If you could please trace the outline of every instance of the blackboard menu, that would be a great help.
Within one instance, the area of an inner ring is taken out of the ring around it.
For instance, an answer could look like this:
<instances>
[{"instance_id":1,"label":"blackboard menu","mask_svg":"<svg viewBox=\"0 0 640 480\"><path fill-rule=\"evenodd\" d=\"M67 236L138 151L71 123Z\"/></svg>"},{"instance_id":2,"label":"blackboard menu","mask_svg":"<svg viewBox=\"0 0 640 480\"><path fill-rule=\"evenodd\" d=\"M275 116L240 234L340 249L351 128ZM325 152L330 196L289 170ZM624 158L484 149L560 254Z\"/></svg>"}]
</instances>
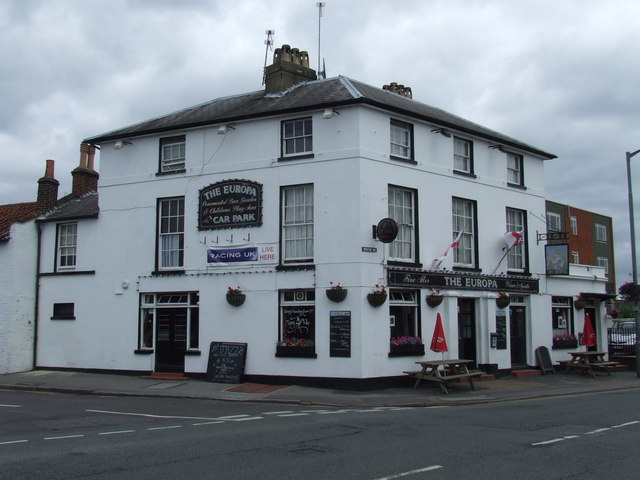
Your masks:
<instances>
[{"instance_id":1,"label":"blackboard menu","mask_svg":"<svg viewBox=\"0 0 640 480\"><path fill-rule=\"evenodd\" d=\"M351 311L330 311L330 357L351 357Z\"/></svg>"},{"instance_id":2,"label":"blackboard menu","mask_svg":"<svg viewBox=\"0 0 640 480\"><path fill-rule=\"evenodd\" d=\"M496 328L497 340L496 349L507 349L507 335L506 312L504 311L496 311Z\"/></svg>"},{"instance_id":3,"label":"blackboard menu","mask_svg":"<svg viewBox=\"0 0 640 480\"><path fill-rule=\"evenodd\" d=\"M551 361L550 354L548 348L544 346L536 348L536 355L538 360L538 364L544 376L548 370L554 373L554 369L553 365Z\"/></svg>"},{"instance_id":4,"label":"blackboard menu","mask_svg":"<svg viewBox=\"0 0 640 480\"><path fill-rule=\"evenodd\" d=\"M226 383L241 383L244 373L247 345L246 343L217 342L213 341L210 345L206 379L211 382Z\"/></svg>"}]
</instances>

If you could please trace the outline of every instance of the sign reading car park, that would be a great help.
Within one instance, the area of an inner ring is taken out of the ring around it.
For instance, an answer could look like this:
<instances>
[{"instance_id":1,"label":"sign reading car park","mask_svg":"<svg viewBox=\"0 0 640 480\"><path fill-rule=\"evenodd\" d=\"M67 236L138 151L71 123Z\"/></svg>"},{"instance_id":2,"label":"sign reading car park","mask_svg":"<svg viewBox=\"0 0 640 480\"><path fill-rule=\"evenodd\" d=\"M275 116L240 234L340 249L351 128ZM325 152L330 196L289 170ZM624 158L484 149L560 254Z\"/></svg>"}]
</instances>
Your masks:
<instances>
[{"instance_id":1,"label":"sign reading car park","mask_svg":"<svg viewBox=\"0 0 640 480\"><path fill-rule=\"evenodd\" d=\"M251 227L261 226L262 222L262 185L256 182L245 180L227 180L210 185L200 190L199 199L198 230L206 230Z\"/></svg>"}]
</instances>

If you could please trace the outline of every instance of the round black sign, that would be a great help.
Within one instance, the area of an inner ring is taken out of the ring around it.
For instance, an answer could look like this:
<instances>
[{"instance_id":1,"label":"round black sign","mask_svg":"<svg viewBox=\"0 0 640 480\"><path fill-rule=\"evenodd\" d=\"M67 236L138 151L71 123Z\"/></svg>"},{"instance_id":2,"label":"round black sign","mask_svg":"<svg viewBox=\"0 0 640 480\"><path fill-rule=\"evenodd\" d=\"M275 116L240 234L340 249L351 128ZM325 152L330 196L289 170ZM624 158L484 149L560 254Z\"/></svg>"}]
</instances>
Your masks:
<instances>
[{"instance_id":1,"label":"round black sign","mask_svg":"<svg viewBox=\"0 0 640 480\"><path fill-rule=\"evenodd\" d=\"M378 224L376 229L377 233L377 237L381 242L386 243L391 243L397 237L398 231L398 226L395 220L388 218L383 218Z\"/></svg>"}]
</instances>

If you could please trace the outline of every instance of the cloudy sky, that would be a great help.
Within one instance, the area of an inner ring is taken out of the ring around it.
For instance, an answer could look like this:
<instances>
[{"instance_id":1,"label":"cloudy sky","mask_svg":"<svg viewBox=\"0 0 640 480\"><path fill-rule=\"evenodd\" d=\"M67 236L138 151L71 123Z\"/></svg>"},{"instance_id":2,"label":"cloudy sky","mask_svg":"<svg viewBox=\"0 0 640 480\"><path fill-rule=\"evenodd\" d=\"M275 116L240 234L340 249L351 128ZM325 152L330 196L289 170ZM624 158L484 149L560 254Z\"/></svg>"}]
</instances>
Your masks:
<instances>
[{"instance_id":1,"label":"cloudy sky","mask_svg":"<svg viewBox=\"0 0 640 480\"><path fill-rule=\"evenodd\" d=\"M321 30L321 56L326 59L327 77L344 75L379 87L393 81L412 87L414 99L448 111L558 155L558 159L546 163L547 198L614 217L618 282L630 280L631 270L625 152L640 149L640 3L636 0L378 0L327 0ZM44 174L45 159L56 159L56 176L61 182L60 195L70 192L70 171L77 165L81 139L216 98L260 89L265 55L265 29L275 30L274 45L288 44L309 51L313 69L318 63L318 11L315 0L1 0L0 5L0 150L0 204L35 201L36 180ZM640 199L640 154L631 162L636 198ZM636 201L637 223L640 228L640 205Z\"/></svg>"}]
</instances>

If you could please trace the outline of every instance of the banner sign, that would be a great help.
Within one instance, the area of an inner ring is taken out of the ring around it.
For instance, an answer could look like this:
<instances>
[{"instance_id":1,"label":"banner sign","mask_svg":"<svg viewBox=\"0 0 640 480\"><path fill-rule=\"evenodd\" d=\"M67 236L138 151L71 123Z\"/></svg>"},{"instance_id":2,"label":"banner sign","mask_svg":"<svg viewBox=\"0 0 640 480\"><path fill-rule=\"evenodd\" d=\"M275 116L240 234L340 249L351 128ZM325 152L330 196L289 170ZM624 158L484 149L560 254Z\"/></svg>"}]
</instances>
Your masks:
<instances>
[{"instance_id":1,"label":"banner sign","mask_svg":"<svg viewBox=\"0 0 640 480\"><path fill-rule=\"evenodd\" d=\"M539 292L539 280L530 278L481 275L452 273L437 273L406 271L394 271L390 270L388 274L388 285L400 287L474 290L499 291L528 294Z\"/></svg>"},{"instance_id":2,"label":"banner sign","mask_svg":"<svg viewBox=\"0 0 640 480\"><path fill-rule=\"evenodd\" d=\"M246 247L243 248L211 249L207 250L207 263L228 263L237 262L258 261L258 247Z\"/></svg>"},{"instance_id":3,"label":"banner sign","mask_svg":"<svg viewBox=\"0 0 640 480\"><path fill-rule=\"evenodd\" d=\"M200 190L199 201L198 230L207 230L233 228L254 227L262 225L262 184L246 180L227 180L210 185Z\"/></svg>"}]
</instances>

